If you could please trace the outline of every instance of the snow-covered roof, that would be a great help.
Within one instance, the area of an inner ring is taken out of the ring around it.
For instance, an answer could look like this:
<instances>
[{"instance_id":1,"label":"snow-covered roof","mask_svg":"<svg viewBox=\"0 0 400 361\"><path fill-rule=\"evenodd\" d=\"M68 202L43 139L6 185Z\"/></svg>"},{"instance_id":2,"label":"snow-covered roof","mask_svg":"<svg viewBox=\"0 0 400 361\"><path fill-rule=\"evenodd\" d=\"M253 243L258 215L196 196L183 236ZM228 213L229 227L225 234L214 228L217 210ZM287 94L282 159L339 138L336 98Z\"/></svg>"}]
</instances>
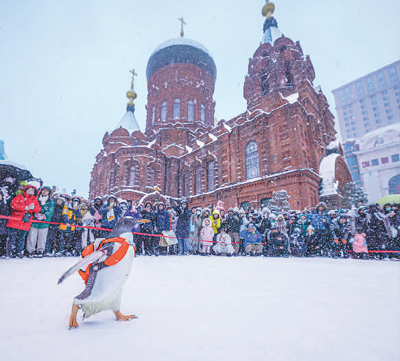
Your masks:
<instances>
[{"instance_id":1,"label":"snow-covered roof","mask_svg":"<svg viewBox=\"0 0 400 361\"><path fill-rule=\"evenodd\" d=\"M117 129L121 127L127 130L131 133L135 131L140 131L140 129L136 120L134 113L131 111L127 111L120 121L117 125L115 129Z\"/></svg>"},{"instance_id":2,"label":"snow-covered roof","mask_svg":"<svg viewBox=\"0 0 400 361\"><path fill-rule=\"evenodd\" d=\"M336 138L335 140L331 141L326 148L329 150L331 150L339 147L339 142Z\"/></svg>"},{"instance_id":3,"label":"snow-covered roof","mask_svg":"<svg viewBox=\"0 0 400 361\"><path fill-rule=\"evenodd\" d=\"M267 28L263 34L261 44L270 43L273 45L275 41L283 35L281 31L276 27L274 26L270 26L272 27Z\"/></svg>"},{"instance_id":4,"label":"snow-covered roof","mask_svg":"<svg viewBox=\"0 0 400 361\"><path fill-rule=\"evenodd\" d=\"M395 124L380 128L366 134L359 140L360 148L362 150L376 146L375 143L376 138L380 137L384 138L384 143L387 143L400 140L400 128L399 124Z\"/></svg>"},{"instance_id":5,"label":"snow-covered roof","mask_svg":"<svg viewBox=\"0 0 400 361\"><path fill-rule=\"evenodd\" d=\"M211 57L212 57L210 52L200 43L194 40L188 38L182 37L178 37L180 38L176 38L170 39L161 44L155 49L151 55L152 55L161 50L162 49L172 46L177 45L185 45L194 47L200 49L206 53Z\"/></svg>"},{"instance_id":6,"label":"snow-covered roof","mask_svg":"<svg viewBox=\"0 0 400 361\"><path fill-rule=\"evenodd\" d=\"M335 179L335 171L336 159L341 155L334 153L325 157L321 160L320 167L320 177L322 178L321 191L321 196L325 196L330 195L337 194L338 183Z\"/></svg>"},{"instance_id":7,"label":"snow-covered roof","mask_svg":"<svg viewBox=\"0 0 400 361\"><path fill-rule=\"evenodd\" d=\"M28 170L25 166L19 163L13 161L7 160L0 160L0 165L9 165L14 166L21 169L26 170Z\"/></svg>"},{"instance_id":8,"label":"snow-covered roof","mask_svg":"<svg viewBox=\"0 0 400 361\"><path fill-rule=\"evenodd\" d=\"M295 103L298 99L299 97L299 93L297 92L292 94L291 94L286 97L285 97L280 93L279 93L283 99L287 100L290 104L291 104Z\"/></svg>"}]
</instances>

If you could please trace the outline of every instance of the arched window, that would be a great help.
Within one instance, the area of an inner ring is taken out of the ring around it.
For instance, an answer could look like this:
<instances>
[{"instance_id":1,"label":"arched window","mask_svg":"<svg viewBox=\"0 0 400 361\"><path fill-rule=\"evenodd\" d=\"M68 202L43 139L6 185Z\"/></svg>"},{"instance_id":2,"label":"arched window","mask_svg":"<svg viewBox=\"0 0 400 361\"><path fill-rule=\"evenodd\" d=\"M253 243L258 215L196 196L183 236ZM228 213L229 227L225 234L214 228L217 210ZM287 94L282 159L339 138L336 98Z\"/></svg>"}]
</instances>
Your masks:
<instances>
[{"instance_id":1,"label":"arched window","mask_svg":"<svg viewBox=\"0 0 400 361\"><path fill-rule=\"evenodd\" d=\"M270 88L269 85L269 75L267 69L264 68L262 71L261 81L261 85L262 95L264 95L268 93Z\"/></svg>"},{"instance_id":2,"label":"arched window","mask_svg":"<svg viewBox=\"0 0 400 361\"><path fill-rule=\"evenodd\" d=\"M245 150L246 176L248 180L251 179L256 178L260 176L259 168L259 164L258 149L257 142L253 141L251 141L246 145Z\"/></svg>"},{"instance_id":3,"label":"arched window","mask_svg":"<svg viewBox=\"0 0 400 361\"><path fill-rule=\"evenodd\" d=\"M292 71L292 67L290 61L286 60L285 63L284 67L285 69L285 75L286 85L289 86L293 86L294 84L294 77Z\"/></svg>"},{"instance_id":4,"label":"arched window","mask_svg":"<svg viewBox=\"0 0 400 361\"><path fill-rule=\"evenodd\" d=\"M189 179L190 175L189 171L186 171L184 175L183 193L184 197L188 197L189 195Z\"/></svg>"},{"instance_id":5,"label":"arched window","mask_svg":"<svg viewBox=\"0 0 400 361\"><path fill-rule=\"evenodd\" d=\"M214 161L210 161L207 165L207 180L208 186L207 188L209 192L214 190Z\"/></svg>"},{"instance_id":6,"label":"arched window","mask_svg":"<svg viewBox=\"0 0 400 361\"><path fill-rule=\"evenodd\" d=\"M166 122L167 118L167 103L164 101L161 106L161 120L162 122Z\"/></svg>"},{"instance_id":7,"label":"arched window","mask_svg":"<svg viewBox=\"0 0 400 361\"><path fill-rule=\"evenodd\" d=\"M194 104L193 100L189 100L188 103L188 120L189 122L193 122L194 120Z\"/></svg>"},{"instance_id":8,"label":"arched window","mask_svg":"<svg viewBox=\"0 0 400 361\"><path fill-rule=\"evenodd\" d=\"M180 119L180 99L175 99L174 101L173 118L176 119Z\"/></svg>"},{"instance_id":9,"label":"arched window","mask_svg":"<svg viewBox=\"0 0 400 361\"><path fill-rule=\"evenodd\" d=\"M152 107L151 120L151 125L154 125L155 121L155 106Z\"/></svg>"},{"instance_id":10,"label":"arched window","mask_svg":"<svg viewBox=\"0 0 400 361\"><path fill-rule=\"evenodd\" d=\"M135 186L136 184L136 168L133 164L132 166L130 166L128 173L128 186Z\"/></svg>"},{"instance_id":11,"label":"arched window","mask_svg":"<svg viewBox=\"0 0 400 361\"><path fill-rule=\"evenodd\" d=\"M195 192L196 194L200 194L201 192L201 175L202 171L200 166L198 166L196 167L195 176Z\"/></svg>"},{"instance_id":12,"label":"arched window","mask_svg":"<svg viewBox=\"0 0 400 361\"><path fill-rule=\"evenodd\" d=\"M148 184L150 187L154 187L156 184L156 172L154 168L149 167L148 170Z\"/></svg>"},{"instance_id":13,"label":"arched window","mask_svg":"<svg viewBox=\"0 0 400 361\"><path fill-rule=\"evenodd\" d=\"M202 103L201 106L201 115L200 119L202 123L205 123L206 121L206 112L205 107Z\"/></svg>"},{"instance_id":14,"label":"arched window","mask_svg":"<svg viewBox=\"0 0 400 361\"><path fill-rule=\"evenodd\" d=\"M388 183L389 187L389 194L400 194L400 175L396 175L390 179Z\"/></svg>"}]
</instances>

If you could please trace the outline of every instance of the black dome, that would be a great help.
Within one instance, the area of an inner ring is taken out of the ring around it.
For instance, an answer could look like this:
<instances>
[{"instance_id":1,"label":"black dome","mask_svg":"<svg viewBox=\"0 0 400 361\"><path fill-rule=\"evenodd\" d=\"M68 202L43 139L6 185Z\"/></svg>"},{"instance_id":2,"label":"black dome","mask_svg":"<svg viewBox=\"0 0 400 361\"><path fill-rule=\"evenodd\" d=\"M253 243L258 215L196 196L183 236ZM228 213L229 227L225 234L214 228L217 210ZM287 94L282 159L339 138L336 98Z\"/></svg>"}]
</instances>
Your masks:
<instances>
[{"instance_id":1,"label":"black dome","mask_svg":"<svg viewBox=\"0 0 400 361\"><path fill-rule=\"evenodd\" d=\"M204 47L199 43L186 38L180 38L176 39L172 39L164 43L157 48L150 57L147 65L146 76L148 81L153 73L165 66L172 64L187 63L196 65L211 74L215 83L216 75L216 66L210 54L205 47Z\"/></svg>"}]
</instances>

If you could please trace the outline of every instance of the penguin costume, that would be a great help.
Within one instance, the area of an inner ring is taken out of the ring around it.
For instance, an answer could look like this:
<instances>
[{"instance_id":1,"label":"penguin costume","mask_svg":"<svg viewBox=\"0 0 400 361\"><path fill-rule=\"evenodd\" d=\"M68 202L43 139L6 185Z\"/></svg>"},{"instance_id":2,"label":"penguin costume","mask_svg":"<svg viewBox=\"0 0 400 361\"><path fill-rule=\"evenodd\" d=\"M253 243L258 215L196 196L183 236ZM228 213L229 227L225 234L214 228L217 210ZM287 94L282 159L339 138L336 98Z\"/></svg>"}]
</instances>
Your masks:
<instances>
[{"instance_id":1,"label":"penguin costume","mask_svg":"<svg viewBox=\"0 0 400 361\"><path fill-rule=\"evenodd\" d=\"M139 228L139 223L144 222L130 217L123 217L116 224L113 230L110 234L110 238L104 239L97 239L82 251L82 259L63 274L57 283L60 284L68 277L77 271L85 282L86 287L83 292L74 298L73 303L72 310L69 321L69 329L79 327L76 318L80 308L84 314L83 319L102 311L109 310L113 311L118 321L125 321L137 318L135 315L123 315L120 311L120 306L123 286L130 272L135 254L135 245L133 240L132 229Z\"/></svg>"}]
</instances>

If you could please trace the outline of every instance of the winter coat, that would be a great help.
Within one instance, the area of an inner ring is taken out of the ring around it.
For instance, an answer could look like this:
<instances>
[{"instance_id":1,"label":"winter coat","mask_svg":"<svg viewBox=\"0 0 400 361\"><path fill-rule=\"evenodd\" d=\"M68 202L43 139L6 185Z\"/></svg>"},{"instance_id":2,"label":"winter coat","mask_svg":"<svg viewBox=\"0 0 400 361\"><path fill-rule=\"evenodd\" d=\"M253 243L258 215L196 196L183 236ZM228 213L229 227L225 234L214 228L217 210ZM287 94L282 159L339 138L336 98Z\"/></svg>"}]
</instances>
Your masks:
<instances>
[{"instance_id":1,"label":"winter coat","mask_svg":"<svg viewBox=\"0 0 400 361\"><path fill-rule=\"evenodd\" d=\"M231 215L228 214L226 218L226 222L227 230L228 233L239 233L240 231L240 227L242 222L240 217L238 213L235 213Z\"/></svg>"},{"instance_id":2,"label":"winter coat","mask_svg":"<svg viewBox=\"0 0 400 361\"><path fill-rule=\"evenodd\" d=\"M53 215L51 219L51 222L60 223L62 222L62 215L64 207L64 203L60 205L57 203L56 202L54 209Z\"/></svg>"},{"instance_id":3,"label":"winter coat","mask_svg":"<svg viewBox=\"0 0 400 361\"><path fill-rule=\"evenodd\" d=\"M340 241L344 239L349 242L352 237L351 232L351 226L349 221L347 219L345 223L341 223L340 221L340 217L337 217L332 224L333 238L338 240Z\"/></svg>"},{"instance_id":4,"label":"winter coat","mask_svg":"<svg viewBox=\"0 0 400 361\"><path fill-rule=\"evenodd\" d=\"M42 214L46 217L43 219L37 219L43 222L51 222L52 217L53 217L55 206L54 200L50 198L50 194L47 200L44 205L40 203L39 199L38 201L41 206L41 210L40 214ZM33 223L32 227L40 229L49 228L50 224L48 223Z\"/></svg>"},{"instance_id":5,"label":"winter coat","mask_svg":"<svg viewBox=\"0 0 400 361\"><path fill-rule=\"evenodd\" d=\"M199 229L201 225L202 222L200 216L197 214L195 213L191 215L190 224L190 234L193 236L197 237L198 235Z\"/></svg>"},{"instance_id":6,"label":"winter coat","mask_svg":"<svg viewBox=\"0 0 400 361\"><path fill-rule=\"evenodd\" d=\"M363 214L358 214L355 219L355 231L359 233L366 233L368 228L368 219L366 214L365 213Z\"/></svg>"},{"instance_id":7,"label":"winter coat","mask_svg":"<svg viewBox=\"0 0 400 361\"><path fill-rule=\"evenodd\" d=\"M118 220L122 217L122 211L115 203L113 208L113 212L111 212L107 209L110 205L110 199L115 197L109 197L106 203L100 208L99 212L102 217L101 226L103 228L109 229L113 229Z\"/></svg>"},{"instance_id":8,"label":"winter coat","mask_svg":"<svg viewBox=\"0 0 400 361\"><path fill-rule=\"evenodd\" d=\"M39 213L41 210L37 197L38 191L36 187L30 185L23 188L23 194L18 195L12 200L11 205L12 212L6 226L12 228L20 230L29 231L32 223L33 213ZM35 195L27 195L26 192L27 188L34 188L35 192ZM27 222L23 222L24 214L30 214L30 220ZM33 210L25 210L25 207L31 204L35 205L34 206Z\"/></svg>"},{"instance_id":9,"label":"winter coat","mask_svg":"<svg viewBox=\"0 0 400 361\"><path fill-rule=\"evenodd\" d=\"M212 243L214 235L214 231L211 225L206 226L205 223L205 222L207 218L204 220L203 219L202 228L200 232L200 240L202 241L203 245L212 245Z\"/></svg>"},{"instance_id":10,"label":"winter coat","mask_svg":"<svg viewBox=\"0 0 400 361\"><path fill-rule=\"evenodd\" d=\"M6 227L7 219L4 219L0 218L0 236L8 235L7 234L8 232ZM3 216L8 216L8 205L2 199L0 202L0 215Z\"/></svg>"},{"instance_id":11,"label":"winter coat","mask_svg":"<svg viewBox=\"0 0 400 361\"><path fill-rule=\"evenodd\" d=\"M178 216L177 218L176 229L176 234L177 238L188 238L190 229L191 210L186 206L186 208L178 207L175 208L176 211Z\"/></svg>"},{"instance_id":12,"label":"winter coat","mask_svg":"<svg viewBox=\"0 0 400 361\"><path fill-rule=\"evenodd\" d=\"M262 218L261 222L260 223L257 228L260 233L260 234L265 235L271 228L271 223L269 219L267 218Z\"/></svg>"},{"instance_id":13,"label":"winter coat","mask_svg":"<svg viewBox=\"0 0 400 361\"><path fill-rule=\"evenodd\" d=\"M330 227L330 218L327 213L326 211L323 211L313 210L309 216L309 219L312 226L316 231L329 231Z\"/></svg>"},{"instance_id":14,"label":"winter coat","mask_svg":"<svg viewBox=\"0 0 400 361\"><path fill-rule=\"evenodd\" d=\"M136 208L136 213L132 208L126 212L124 216L125 217L131 217L137 219L141 219L141 213L138 208L137 210Z\"/></svg>"},{"instance_id":15,"label":"winter coat","mask_svg":"<svg viewBox=\"0 0 400 361\"><path fill-rule=\"evenodd\" d=\"M227 233L221 234L223 233L218 234L216 241L218 242L213 246L213 250L218 254L223 253L233 254L234 250L232 244L231 238Z\"/></svg>"},{"instance_id":16,"label":"winter coat","mask_svg":"<svg viewBox=\"0 0 400 361\"><path fill-rule=\"evenodd\" d=\"M217 234L221 225L220 213L218 210L214 210L212 214L209 218L211 222L212 227L214 231L214 234ZM218 215L218 218L214 218L214 215Z\"/></svg>"},{"instance_id":17,"label":"winter coat","mask_svg":"<svg viewBox=\"0 0 400 361\"><path fill-rule=\"evenodd\" d=\"M377 210L371 214L366 235L367 244L372 248L377 248L379 249L389 241L391 237L390 228L390 224L387 218L384 214Z\"/></svg>"},{"instance_id":18,"label":"winter coat","mask_svg":"<svg viewBox=\"0 0 400 361\"><path fill-rule=\"evenodd\" d=\"M300 229L300 230L302 237L307 237L308 235L308 234L307 230L310 224L308 220L303 221L303 220L300 219L297 221L296 228Z\"/></svg>"},{"instance_id":19,"label":"winter coat","mask_svg":"<svg viewBox=\"0 0 400 361\"><path fill-rule=\"evenodd\" d=\"M170 215L165 209L161 210L157 209L154 213L155 227L157 227L157 232L160 233L165 230L170 230L171 228L171 222Z\"/></svg>"},{"instance_id":20,"label":"winter coat","mask_svg":"<svg viewBox=\"0 0 400 361\"><path fill-rule=\"evenodd\" d=\"M256 230L253 232L248 231L250 230L244 230L240 232L240 237L243 238L243 243L244 247L249 244L261 244L262 242L262 237L260 233Z\"/></svg>"},{"instance_id":21,"label":"winter coat","mask_svg":"<svg viewBox=\"0 0 400 361\"><path fill-rule=\"evenodd\" d=\"M146 233L153 234L154 232L154 219L153 212L150 212L145 209L141 211L141 219L145 220L149 221L148 222L140 224L140 230L142 233Z\"/></svg>"},{"instance_id":22,"label":"winter coat","mask_svg":"<svg viewBox=\"0 0 400 361\"><path fill-rule=\"evenodd\" d=\"M365 236L367 236L363 233L364 234L357 233L356 235L355 233L353 244L353 251L356 253L363 253L363 252L367 253L368 251L367 242L366 244Z\"/></svg>"},{"instance_id":23,"label":"winter coat","mask_svg":"<svg viewBox=\"0 0 400 361\"><path fill-rule=\"evenodd\" d=\"M268 234L268 244L270 248L275 249L282 247L285 249L289 248L288 247L288 237L283 233L279 231L276 232L271 230Z\"/></svg>"},{"instance_id":24,"label":"winter coat","mask_svg":"<svg viewBox=\"0 0 400 361\"><path fill-rule=\"evenodd\" d=\"M17 185L10 184L9 182L3 181L0 184L0 193L1 191L3 197L3 201L6 205L6 215L10 215L11 211L11 207L10 206L12 201L15 197L16 195Z\"/></svg>"},{"instance_id":25,"label":"winter coat","mask_svg":"<svg viewBox=\"0 0 400 361\"><path fill-rule=\"evenodd\" d=\"M63 206L62 219L61 223L62 223L59 227L60 230L67 231L75 231L76 229L75 225L79 224L78 223L78 219L82 219L82 214L80 209L73 209L72 203L70 203ZM72 226L68 226L67 224L71 225Z\"/></svg>"}]
</instances>

